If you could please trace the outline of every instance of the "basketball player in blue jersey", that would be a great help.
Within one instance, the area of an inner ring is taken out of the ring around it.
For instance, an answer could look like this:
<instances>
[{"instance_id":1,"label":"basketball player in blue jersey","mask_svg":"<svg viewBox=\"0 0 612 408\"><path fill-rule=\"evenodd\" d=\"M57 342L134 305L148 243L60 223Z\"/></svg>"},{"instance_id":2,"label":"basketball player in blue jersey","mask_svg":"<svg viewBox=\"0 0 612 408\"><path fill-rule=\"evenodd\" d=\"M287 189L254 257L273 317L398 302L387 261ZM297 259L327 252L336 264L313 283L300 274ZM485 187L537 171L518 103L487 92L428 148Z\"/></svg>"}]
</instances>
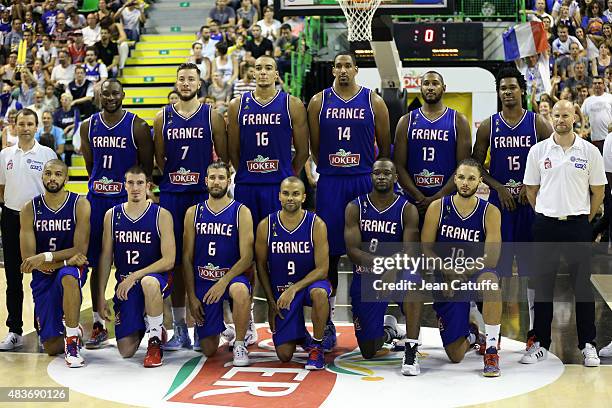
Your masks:
<instances>
[{"instance_id":1,"label":"basketball player in blue jersey","mask_svg":"<svg viewBox=\"0 0 612 408\"><path fill-rule=\"evenodd\" d=\"M267 298L270 327L273 333L273 340L278 358L283 362L290 362L299 343L309 354L305 367L308 370L321 370L325 368L323 337L329 314L329 296L331 292L331 285L327 278L329 256L327 235L325 223L315 214L301 208L305 198L305 187L302 181L293 175L281 182L279 198L282 209L269 215L258 226L255 246L258 277ZM312 307L313 338L311 337L305 326L304 306Z\"/></svg>"},{"instance_id":2,"label":"basketball player in blue jersey","mask_svg":"<svg viewBox=\"0 0 612 408\"><path fill-rule=\"evenodd\" d=\"M222 161L227 162L227 143L226 126L222 115L209 106L198 101L198 95L201 85L199 68L193 63L184 63L177 68L176 88L179 96L179 103L166 105L156 116L154 126L155 160L162 173L162 179L160 185L160 206L168 210L173 217L176 246L175 277L172 299L172 306L174 334L165 346L165 350L178 350L183 347L192 348L186 325L185 290L182 271L182 247L184 218L188 208L207 199L205 180L206 171L213 158L214 151Z\"/></svg>"},{"instance_id":3,"label":"basketball player in blue jersey","mask_svg":"<svg viewBox=\"0 0 612 408\"><path fill-rule=\"evenodd\" d=\"M224 322L223 307L224 300L232 300L232 312L236 335L233 345L233 366L249 366L248 352L244 341L250 317L251 293L251 285L244 273L252 265L254 240L251 211L242 204L230 198L227 194L230 183L230 169L225 163L218 161L208 166L206 181L209 197L206 201L189 208L186 214L184 224L184 237L183 260L186 287L190 308L196 323L194 339L199 341L203 353L208 357L215 354L219 345L220 334L226 329Z\"/></svg>"},{"instance_id":4,"label":"basketball player in blue jersey","mask_svg":"<svg viewBox=\"0 0 612 408\"><path fill-rule=\"evenodd\" d=\"M451 285L447 289L445 296L449 298L457 287L452 286L469 279L482 288L486 340L483 375L487 377L496 377L500 375L499 360L497 349L502 311L501 294L498 277L493 270L498 262L501 239L501 212L493 205L475 195L482 178L480 164L469 157L458 164L454 177L457 193L435 200L428 208L421 236L424 254L430 258L443 258L441 246L432 246L436 242L444 244L446 250L450 243L457 243L460 249L454 248L449 254L451 256L460 251L466 256L474 258L482 256L483 269L461 271L446 266L446 262L437 272L441 273L444 284ZM450 360L455 363L462 361L466 352L477 339L478 333L472 333L469 319L470 303L466 298L445 299L435 295L434 309L437 314L441 337L446 352ZM474 251L479 241L484 243L484 253Z\"/></svg>"},{"instance_id":5,"label":"basketball player in blue jersey","mask_svg":"<svg viewBox=\"0 0 612 408\"><path fill-rule=\"evenodd\" d=\"M145 171L139 166L134 166L125 173L125 188L127 192L127 202L109 209L105 215L103 243L99 265L100 283L98 290L99 312L108 321L110 317L110 311L104 297L112 262L116 269L115 276L117 283L113 300L115 315L115 333L119 352L123 358L132 357L137 350L146 330L149 331L148 347L144 362L144 367L156 367L162 365L163 353L161 347L165 339L163 324L163 299L171 294L172 274L176 250L173 231L172 218L168 211L147 200L147 193L150 187Z\"/></svg>"},{"instance_id":6,"label":"basketball player in blue jersey","mask_svg":"<svg viewBox=\"0 0 612 408\"><path fill-rule=\"evenodd\" d=\"M473 155L474 159L483 164L490 148L490 162L489 171L483 171L483 180L491 189L489 201L501 210L501 220L502 242L515 243L533 242L532 227L535 217L535 212L527 200L526 189L522 183L528 153L531 147L541 140L548 138L553 132L551 125L541 116L523 109L522 101L526 91L526 83L522 74L514 67L500 69L496 81L498 95L501 101L502 111L484 120L478 128ZM520 274L528 275L533 267L529 265L530 256L519 256L519 248L514 248L509 244L505 244L498 266L499 276L512 276L512 267L515 256ZM528 284L529 326L527 349L531 346L535 338L533 331L533 314L535 291Z\"/></svg>"},{"instance_id":7,"label":"basketball player in blue jersey","mask_svg":"<svg viewBox=\"0 0 612 408\"><path fill-rule=\"evenodd\" d=\"M330 302L330 319L326 333L326 348L331 348L335 343L335 329L332 322L335 305L335 292L338 285L338 263L340 256L346 252L344 240L344 217L346 205L358 196L370 192L372 166L376 158L375 149L378 148L378 157L390 157L390 130L388 110L382 98L374 92L357 84L355 80L358 71L354 55L345 52L335 56L333 68L334 81L332 86L317 94L311 100L308 107L308 116L311 139L311 152L320 176L317 186L316 212L326 224L329 232L330 257L329 264L329 279L332 284L333 292Z\"/></svg>"},{"instance_id":8,"label":"basketball player in blue jersey","mask_svg":"<svg viewBox=\"0 0 612 408\"><path fill-rule=\"evenodd\" d=\"M472 144L470 126L465 115L445 106L442 99L446 90L443 78L438 72L428 71L421 78L421 93L424 103L423 107L412 111L402 117L398 123L395 136L394 153L394 161L398 169L399 183L411 202L415 203L421 216L424 217L426 211L431 202L453 192L455 188L453 173L461 160L470 157Z\"/></svg>"},{"instance_id":9,"label":"basketball player in blue jersey","mask_svg":"<svg viewBox=\"0 0 612 408\"><path fill-rule=\"evenodd\" d=\"M21 266L22 273L33 273L31 285L35 305L34 312L38 326L40 340L49 356L55 356L64 350L66 363L70 368L83 367L84 360L80 353L82 332L79 326L79 316L82 296L81 289L86 280L87 250L89 238L89 227L90 205L86 199L63 189L68 177L68 167L60 160L51 160L45 164L42 176L45 193L36 197L25 205L20 214L20 243L21 253L24 260Z\"/></svg>"},{"instance_id":10,"label":"basketball player in blue jersey","mask_svg":"<svg viewBox=\"0 0 612 408\"><path fill-rule=\"evenodd\" d=\"M388 305L387 301L366 301L362 295L362 287L372 284L374 258L378 256L392 256L397 250L400 242L406 244L419 242L418 217L418 210L404 198L394 193L394 186L397 181L397 174L394 164L390 159L385 158L375 161L371 175L373 187L372 192L360 196L347 205L345 219L345 239L348 255L354 265L354 272L350 290L352 310L356 336L362 356L367 359L373 358L383 345L406 334L408 338L401 370L403 375L418 375L420 371L417 354L420 325L421 302L413 302L407 297L399 304L406 316L406 332L402 334L397 325L397 321L394 316L385 314ZM394 248L380 248L379 245L390 245L394 243L398 246ZM410 251L410 248L402 246L404 251ZM366 244L367 251L363 249L362 243Z\"/></svg>"},{"instance_id":11,"label":"basketball player in blue jersey","mask_svg":"<svg viewBox=\"0 0 612 408\"><path fill-rule=\"evenodd\" d=\"M123 186L123 180L126 170L139 163L150 177L153 165L153 145L149 126L144 120L122 108L122 102L125 95L121 83L114 79L108 79L101 84L101 100L102 112L93 115L82 123L80 130L81 146L89 178L87 197L91 206L91 225L88 256L89 265L93 268L90 281L94 319L93 329L90 337L85 344L88 349L97 349L107 340L108 336L104 321L96 310L99 303L97 298L98 278L97 270L102 243L103 221L106 211L116 205L126 201L126 192Z\"/></svg>"}]
</instances>

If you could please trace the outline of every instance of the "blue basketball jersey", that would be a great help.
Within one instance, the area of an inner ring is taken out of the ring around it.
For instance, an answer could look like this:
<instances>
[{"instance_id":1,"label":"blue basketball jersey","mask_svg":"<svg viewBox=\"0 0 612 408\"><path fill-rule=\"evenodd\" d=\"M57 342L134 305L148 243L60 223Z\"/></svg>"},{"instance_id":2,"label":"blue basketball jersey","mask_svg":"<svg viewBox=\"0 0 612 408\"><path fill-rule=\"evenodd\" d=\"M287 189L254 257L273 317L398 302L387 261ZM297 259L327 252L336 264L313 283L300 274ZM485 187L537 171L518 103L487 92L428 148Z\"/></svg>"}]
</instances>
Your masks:
<instances>
[{"instance_id":1,"label":"blue basketball jersey","mask_svg":"<svg viewBox=\"0 0 612 408\"><path fill-rule=\"evenodd\" d=\"M522 119L513 127L508 125L500 112L491 116L490 143L490 171L491 176L505 186L514 197L518 198L522 185L528 153L531 147L537 143L536 120L536 114L525 109ZM497 193L494 189L491 189L489 201L495 202L499 201Z\"/></svg>"},{"instance_id":2,"label":"blue basketball jersey","mask_svg":"<svg viewBox=\"0 0 612 408\"><path fill-rule=\"evenodd\" d=\"M284 92L280 92L270 101L264 105L260 104L250 91L241 96L240 107L238 118L240 130L240 160L235 179L235 183L250 184L278 184L284 179L293 175L291 150L293 133L289 107L290 95Z\"/></svg>"},{"instance_id":3,"label":"blue basketball jersey","mask_svg":"<svg viewBox=\"0 0 612 408\"><path fill-rule=\"evenodd\" d=\"M126 276L155 262L161 259L161 242L159 228L158 224L159 218L160 207L155 204L149 203L147 209L136 219L132 219L126 214L123 203L112 208L112 232L114 244L114 264L116 268L116 273L117 281L120 282L120 275Z\"/></svg>"},{"instance_id":4,"label":"blue basketball jersey","mask_svg":"<svg viewBox=\"0 0 612 408\"><path fill-rule=\"evenodd\" d=\"M239 237L239 214L242 204L232 200L226 207L216 213L209 208L206 201L197 205L194 221L195 233L194 256L193 264L196 280L216 281L223 277L240 258Z\"/></svg>"},{"instance_id":5,"label":"blue basketball jersey","mask_svg":"<svg viewBox=\"0 0 612 408\"><path fill-rule=\"evenodd\" d=\"M201 192L206 190L205 182L206 170L212 161L213 153L212 120L211 115L213 110L207 105L201 103L199 109L188 118L181 116L175 109L173 105L166 105L163 110L163 135L166 161L160 187L160 191L177 193L186 192Z\"/></svg>"},{"instance_id":6,"label":"blue basketball jersey","mask_svg":"<svg viewBox=\"0 0 612 408\"><path fill-rule=\"evenodd\" d=\"M89 124L88 134L93 160L93 170L88 182L89 191L95 195L117 195L126 196L127 194L124 188L124 183L125 172L138 162L137 149L133 134L133 123L136 116L132 113L124 110L124 116L115 126L109 126L104 122L101 111L91 116Z\"/></svg>"},{"instance_id":7,"label":"blue basketball jersey","mask_svg":"<svg viewBox=\"0 0 612 408\"><path fill-rule=\"evenodd\" d=\"M268 215L268 265L272 290L277 298L283 291L294 283L300 281L315 268L315 262L313 238L315 214L305 210L302 220L293 231L288 231L283 225L280 219L280 211Z\"/></svg>"},{"instance_id":8,"label":"blue basketball jersey","mask_svg":"<svg viewBox=\"0 0 612 408\"><path fill-rule=\"evenodd\" d=\"M370 174L375 158L375 117L371 102L371 90L363 86L358 93L349 100L345 100L336 94L332 86L322 92L322 104L319 116L320 138L318 172L323 175L343 175Z\"/></svg>"},{"instance_id":9,"label":"blue basketball jersey","mask_svg":"<svg viewBox=\"0 0 612 408\"><path fill-rule=\"evenodd\" d=\"M481 199L477 197L478 202L472 213L463 218L455 206L451 195L442 198L440 215L436 242L449 242L447 243L458 242L462 243L469 242L485 242L486 236L485 217L489 202Z\"/></svg>"},{"instance_id":10,"label":"blue basketball jersey","mask_svg":"<svg viewBox=\"0 0 612 408\"><path fill-rule=\"evenodd\" d=\"M393 203L385 209L379 210L374 206L370 200L369 195L365 194L356 198L353 202L359 209L359 222L361 235L361 239L369 252L374 253L381 256L390 255L398 251L399 246L388 246L386 249L384 243L403 243L403 211L408 202L404 197L398 195ZM362 266L354 265L353 270L358 273L364 272Z\"/></svg>"},{"instance_id":11,"label":"blue basketball jersey","mask_svg":"<svg viewBox=\"0 0 612 408\"><path fill-rule=\"evenodd\" d=\"M420 108L410 112L408 119L407 143L408 151L406 164L408 173L412 178L417 188L426 196L431 196L437 193L447 182L453 174L456 168L456 111L449 108L436 120L429 120Z\"/></svg>"}]
</instances>

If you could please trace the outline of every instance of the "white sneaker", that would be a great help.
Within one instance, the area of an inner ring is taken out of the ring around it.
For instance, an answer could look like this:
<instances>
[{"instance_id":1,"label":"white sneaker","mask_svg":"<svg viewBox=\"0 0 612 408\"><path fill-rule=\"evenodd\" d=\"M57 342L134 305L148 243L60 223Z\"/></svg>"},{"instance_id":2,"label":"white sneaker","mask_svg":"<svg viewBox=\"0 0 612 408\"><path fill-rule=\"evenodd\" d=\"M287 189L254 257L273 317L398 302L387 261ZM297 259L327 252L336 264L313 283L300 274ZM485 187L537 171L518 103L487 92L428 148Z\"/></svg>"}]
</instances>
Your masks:
<instances>
[{"instance_id":1,"label":"white sneaker","mask_svg":"<svg viewBox=\"0 0 612 408\"><path fill-rule=\"evenodd\" d=\"M236 335L236 332L233 326L229 325L226 325L226 329L221 333L221 337L227 342L230 349L230 351L233 347Z\"/></svg>"},{"instance_id":2,"label":"white sneaker","mask_svg":"<svg viewBox=\"0 0 612 408\"><path fill-rule=\"evenodd\" d=\"M65 348L65 361L68 367L73 368L79 368L84 366L84 358L80 355L81 343L81 339L77 335L72 337L64 338Z\"/></svg>"},{"instance_id":3,"label":"white sneaker","mask_svg":"<svg viewBox=\"0 0 612 408\"><path fill-rule=\"evenodd\" d=\"M258 336L257 329L255 325L253 320L251 319L248 326L245 337L245 343L247 346L255 344L258 340Z\"/></svg>"},{"instance_id":4,"label":"white sneaker","mask_svg":"<svg viewBox=\"0 0 612 408\"><path fill-rule=\"evenodd\" d=\"M520 363L525 364L531 364L539 362L544 360L547 358L548 350L545 348L540 346L540 344L537 340L527 351L520 359Z\"/></svg>"},{"instance_id":5,"label":"white sneaker","mask_svg":"<svg viewBox=\"0 0 612 408\"><path fill-rule=\"evenodd\" d=\"M398 340L403 339L406 335L405 329L400 328L398 324L397 320L394 316L390 315L385 315L383 324L384 328L388 328L392 329L389 332L390 337L389 344L394 340Z\"/></svg>"},{"instance_id":6,"label":"white sneaker","mask_svg":"<svg viewBox=\"0 0 612 408\"><path fill-rule=\"evenodd\" d=\"M599 357L605 358L610 357L612 357L612 341L611 343L599 350Z\"/></svg>"},{"instance_id":7,"label":"white sneaker","mask_svg":"<svg viewBox=\"0 0 612 408\"><path fill-rule=\"evenodd\" d=\"M233 351L233 365L239 367L244 367L249 366L250 362L249 363L248 351L245 345L239 345L238 346L234 346Z\"/></svg>"},{"instance_id":8,"label":"white sneaker","mask_svg":"<svg viewBox=\"0 0 612 408\"><path fill-rule=\"evenodd\" d=\"M584 367L598 367L600 364L600 360L597 354L596 348L589 343L586 343L584 349L583 347L582 352L584 359Z\"/></svg>"},{"instance_id":9,"label":"white sneaker","mask_svg":"<svg viewBox=\"0 0 612 408\"><path fill-rule=\"evenodd\" d=\"M9 351L23 346L23 340L22 336L12 332L9 332L5 338L0 344L0 351Z\"/></svg>"},{"instance_id":10,"label":"white sneaker","mask_svg":"<svg viewBox=\"0 0 612 408\"><path fill-rule=\"evenodd\" d=\"M420 366L418 356L418 351L417 349L418 345L408 343L405 350L404 357L402 362L401 371L402 375L407 376L416 376L420 374Z\"/></svg>"}]
</instances>

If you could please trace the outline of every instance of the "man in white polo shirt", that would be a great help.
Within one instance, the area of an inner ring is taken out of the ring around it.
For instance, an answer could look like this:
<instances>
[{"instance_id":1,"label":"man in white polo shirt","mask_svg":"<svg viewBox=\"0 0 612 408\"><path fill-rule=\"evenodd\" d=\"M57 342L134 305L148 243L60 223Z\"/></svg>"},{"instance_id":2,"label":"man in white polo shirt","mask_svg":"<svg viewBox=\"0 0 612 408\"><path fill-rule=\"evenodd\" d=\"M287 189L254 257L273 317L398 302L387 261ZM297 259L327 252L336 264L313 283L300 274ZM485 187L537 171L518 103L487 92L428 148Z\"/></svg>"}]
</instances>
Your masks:
<instances>
[{"instance_id":1,"label":"man in white polo shirt","mask_svg":"<svg viewBox=\"0 0 612 408\"><path fill-rule=\"evenodd\" d=\"M567 101L563 100L556 103L552 111L554 132L551 137L534 145L528 155L523 183L527 189L527 196L536 213L533 232L535 242L555 243L537 248L535 292L534 328L536 340L521 359L521 363L530 364L546 359L551 342L551 325L553 317L553 293L561 253L566 258L576 301L576 322L578 334L578 346L582 351L585 367L600 366L594 341L596 336L594 299L590 279L590 259L587 243L591 241L592 228L590 223L603 201L606 179L602 156L594 145L584 140L573 132L575 117L573 105Z\"/></svg>"},{"instance_id":2,"label":"man in white polo shirt","mask_svg":"<svg viewBox=\"0 0 612 408\"><path fill-rule=\"evenodd\" d=\"M4 262L7 286L7 302L8 317L6 322L9 332L4 341L0 342L0 351L6 351L22 346L22 334L23 284L20 269L22 261L20 253L20 211L26 203L45 191L42 181L42 171L46 162L58 157L51 148L40 145L34 138L38 125L38 119L35 112L26 108L18 113L16 119L16 127L18 138L18 143L0 151L0 203L2 203L2 211L0 219L0 226L4 251Z\"/></svg>"}]
</instances>

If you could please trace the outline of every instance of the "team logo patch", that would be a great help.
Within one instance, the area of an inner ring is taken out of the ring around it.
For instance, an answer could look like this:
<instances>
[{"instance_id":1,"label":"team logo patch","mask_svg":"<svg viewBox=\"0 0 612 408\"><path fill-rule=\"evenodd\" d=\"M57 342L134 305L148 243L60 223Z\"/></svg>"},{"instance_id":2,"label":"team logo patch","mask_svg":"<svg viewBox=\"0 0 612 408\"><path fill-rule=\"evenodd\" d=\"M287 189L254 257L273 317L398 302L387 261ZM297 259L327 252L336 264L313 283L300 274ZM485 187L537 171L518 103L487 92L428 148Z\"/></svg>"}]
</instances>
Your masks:
<instances>
[{"instance_id":1,"label":"team logo patch","mask_svg":"<svg viewBox=\"0 0 612 408\"><path fill-rule=\"evenodd\" d=\"M43 163L40 161L33 160L31 159L27 159L26 162L31 170L42 171L43 167Z\"/></svg>"},{"instance_id":2,"label":"team logo patch","mask_svg":"<svg viewBox=\"0 0 612 408\"><path fill-rule=\"evenodd\" d=\"M12 170L13 168L13 161L11 158L7 164L7 170Z\"/></svg>"},{"instance_id":3,"label":"team logo patch","mask_svg":"<svg viewBox=\"0 0 612 408\"><path fill-rule=\"evenodd\" d=\"M192 172L182 167L175 172L169 173L169 179L172 184L181 185L191 185L198 184L199 180L200 173Z\"/></svg>"},{"instance_id":4,"label":"team logo patch","mask_svg":"<svg viewBox=\"0 0 612 408\"><path fill-rule=\"evenodd\" d=\"M514 179L510 179L505 185L506 189L515 197L518 197L522 188L522 183L519 181L515 181Z\"/></svg>"},{"instance_id":5,"label":"team logo patch","mask_svg":"<svg viewBox=\"0 0 612 408\"><path fill-rule=\"evenodd\" d=\"M93 184L93 188L94 192L105 194L116 194L121 192L123 184L120 182L116 182L103 176L100 180L96 180Z\"/></svg>"},{"instance_id":6,"label":"team logo patch","mask_svg":"<svg viewBox=\"0 0 612 408\"><path fill-rule=\"evenodd\" d=\"M331 166L338 167L351 167L358 166L360 162L360 154L354 154L349 151L348 152L341 148L337 153L329 155L329 162Z\"/></svg>"},{"instance_id":7,"label":"team logo patch","mask_svg":"<svg viewBox=\"0 0 612 408\"><path fill-rule=\"evenodd\" d=\"M201 278L207 280L212 280L216 281L222 278L229 270L229 268L221 268L218 266L211 264L213 263L209 263L205 266L198 266L198 273Z\"/></svg>"},{"instance_id":8,"label":"team logo patch","mask_svg":"<svg viewBox=\"0 0 612 408\"><path fill-rule=\"evenodd\" d=\"M444 182L444 175L436 174L426 169L425 168L422 172L414 175L414 180L417 187L433 187L442 186Z\"/></svg>"},{"instance_id":9,"label":"team logo patch","mask_svg":"<svg viewBox=\"0 0 612 408\"><path fill-rule=\"evenodd\" d=\"M275 172L279 170L279 160L272 160L267 157L263 157L262 155L258 155L255 159L247 161L247 171L255 173L268 173Z\"/></svg>"},{"instance_id":10,"label":"team logo patch","mask_svg":"<svg viewBox=\"0 0 612 408\"><path fill-rule=\"evenodd\" d=\"M552 168L552 163L550 159L548 158L546 158L544 162L544 169L548 169Z\"/></svg>"}]
</instances>

